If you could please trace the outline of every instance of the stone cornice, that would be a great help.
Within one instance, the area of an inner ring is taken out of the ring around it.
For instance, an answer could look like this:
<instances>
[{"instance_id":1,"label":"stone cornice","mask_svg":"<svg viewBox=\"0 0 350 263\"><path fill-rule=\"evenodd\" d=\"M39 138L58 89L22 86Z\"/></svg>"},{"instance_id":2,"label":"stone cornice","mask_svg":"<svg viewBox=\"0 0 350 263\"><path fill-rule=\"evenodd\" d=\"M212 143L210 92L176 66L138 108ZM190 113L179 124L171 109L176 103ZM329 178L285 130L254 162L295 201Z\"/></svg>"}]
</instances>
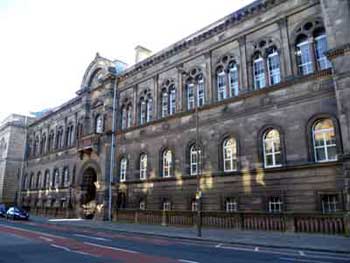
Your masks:
<instances>
[{"instance_id":1,"label":"stone cornice","mask_svg":"<svg viewBox=\"0 0 350 263\"><path fill-rule=\"evenodd\" d=\"M117 77L120 80L124 80L131 76L132 76L171 57L187 49L219 34L231 27L236 26L241 23L248 19L260 14L288 0L257 0L249 5L240 9L207 27L199 31L184 39L177 42L170 47L165 49L146 59L135 65Z\"/></svg>"}]
</instances>

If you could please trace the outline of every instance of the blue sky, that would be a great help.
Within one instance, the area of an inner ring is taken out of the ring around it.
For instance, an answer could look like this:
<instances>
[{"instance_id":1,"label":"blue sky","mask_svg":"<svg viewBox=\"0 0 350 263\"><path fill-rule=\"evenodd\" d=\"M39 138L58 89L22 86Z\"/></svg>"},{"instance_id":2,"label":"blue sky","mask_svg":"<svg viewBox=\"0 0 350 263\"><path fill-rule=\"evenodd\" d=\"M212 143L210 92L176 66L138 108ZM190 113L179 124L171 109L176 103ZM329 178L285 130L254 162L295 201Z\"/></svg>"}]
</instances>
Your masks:
<instances>
[{"instance_id":1,"label":"blue sky","mask_svg":"<svg viewBox=\"0 0 350 263\"><path fill-rule=\"evenodd\" d=\"M239 0L229 1L225 0L207 1L193 0L189 1L185 0L170 1L154 0L143 1L137 0L120 1L114 0L0 0L0 87L1 91L0 102L0 120L10 113L16 113L25 114L31 111L38 111L45 108L58 106L74 96L80 85L85 69L95 56L96 52L110 59L118 59L132 64L134 57L134 48L138 45L142 45L156 52L217 20L243 6L253 1L251 0Z\"/></svg>"}]
</instances>

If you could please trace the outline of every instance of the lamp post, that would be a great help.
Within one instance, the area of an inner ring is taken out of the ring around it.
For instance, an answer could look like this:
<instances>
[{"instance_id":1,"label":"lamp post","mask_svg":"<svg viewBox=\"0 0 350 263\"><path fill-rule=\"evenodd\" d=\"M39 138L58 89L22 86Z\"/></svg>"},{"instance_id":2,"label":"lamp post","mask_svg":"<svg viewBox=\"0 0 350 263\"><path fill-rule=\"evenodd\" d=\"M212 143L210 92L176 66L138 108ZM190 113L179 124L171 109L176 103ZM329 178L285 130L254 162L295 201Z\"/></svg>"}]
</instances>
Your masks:
<instances>
[{"instance_id":1,"label":"lamp post","mask_svg":"<svg viewBox=\"0 0 350 263\"><path fill-rule=\"evenodd\" d=\"M195 116L196 136L196 143L195 141L196 146L197 166L196 176L197 182L196 200L197 204L197 236L200 237L202 236L201 212L201 195L200 182L202 161L201 160L201 153L199 145L199 114L198 110L199 98L199 82L197 78L195 81Z\"/></svg>"},{"instance_id":2,"label":"lamp post","mask_svg":"<svg viewBox=\"0 0 350 263\"><path fill-rule=\"evenodd\" d=\"M108 203L108 221L112 221L112 188L113 176L115 156L116 140L116 113L117 93L117 77L115 80L115 84L113 90L113 102L112 123L112 139L111 143L110 160L110 168L109 179L108 198L109 196Z\"/></svg>"}]
</instances>

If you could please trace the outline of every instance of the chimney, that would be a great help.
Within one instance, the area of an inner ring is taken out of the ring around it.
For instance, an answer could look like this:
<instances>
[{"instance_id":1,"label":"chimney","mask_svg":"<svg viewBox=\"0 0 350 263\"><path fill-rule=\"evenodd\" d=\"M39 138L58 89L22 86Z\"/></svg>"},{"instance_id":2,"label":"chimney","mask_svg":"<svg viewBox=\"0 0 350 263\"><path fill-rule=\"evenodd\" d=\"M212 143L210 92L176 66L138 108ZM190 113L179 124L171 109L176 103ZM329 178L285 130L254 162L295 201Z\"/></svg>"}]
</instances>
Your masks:
<instances>
[{"instance_id":1,"label":"chimney","mask_svg":"<svg viewBox=\"0 0 350 263\"><path fill-rule=\"evenodd\" d=\"M152 51L151 51L146 48L139 45L135 47L135 63L137 63L145 59L151 55Z\"/></svg>"}]
</instances>

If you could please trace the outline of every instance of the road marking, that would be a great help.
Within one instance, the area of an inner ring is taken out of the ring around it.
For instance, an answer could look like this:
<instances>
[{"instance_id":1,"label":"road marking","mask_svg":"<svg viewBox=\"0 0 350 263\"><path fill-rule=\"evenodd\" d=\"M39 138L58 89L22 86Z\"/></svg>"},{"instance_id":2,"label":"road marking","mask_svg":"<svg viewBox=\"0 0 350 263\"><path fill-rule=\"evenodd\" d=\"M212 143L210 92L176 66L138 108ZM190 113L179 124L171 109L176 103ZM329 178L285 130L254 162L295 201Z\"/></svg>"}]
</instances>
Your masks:
<instances>
[{"instance_id":1,"label":"road marking","mask_svg":"<svg viewBox=\"0 0 350 263\"><path fill-rule=\"evenodd\" d=\"M40 236L39 237L39 238L44 240L48 242L52 242L54 240L46 237Z\"/></svg>"},{"instance_id":2,"label":"road marking","mask_svg":"<svg viewBox=\"0 0 350 263\"><path fill-rule=\"evenodd\" d=\"M255 247L255 251L254 249L255 252L259 252L259 247Z\"/></svg>"},{"instance_id":3,"label":"road marking","mask_svg":"<svg viewBox=\"0 0 350 263\"><path fill-rule=\"evenodd\" d=\"M220 248L222 245L222 243L220 243L215 246L216 248Z\"/></svg>"},{"instance_id":4,"label":"road marking","mask_svg":"<svg viewBox=\"0 0 350 263\"><path fill-rule=\"evenodd\" d=\"M77 254L79 254L87 256L95 257L99 257L101 256L90 254L86 252L75 250L70 251Z\"/></svg>"},{"instance_id":5,"label":"road marking","mask_svg":"<svg viewBox=\"0 0 350 263\"><path fill-rule=\"evenodd\" d=\"M51 244L51 246L57 248L62 249L68 252L71 252L72 250L66 247L54 244Z\"/></svg>"},{"instance_id":6,"label":"road marking","mask_svg":"<svg viewBox=\"0 0 350 263\"><path fill-rule=\"evenodd\" d=\"M84 219L78 218L73 218L71 219L50 219L47 221L52 222L69 222L80 221L84 221Z\"/></svg>"},{"instance_id":7,"label":"road marking","mask_svg":"<svg viewBox=\"0 0 350 263\"><path fill-rule=\"evenodd\" d=\"M83 243L85 244L98 247L107 249L111 249L112 250L125 252L134 254L138 254L139 252L131 250L130 250L119 248L108 246L106 246L94 243L86 242Z\"/></svg>"},{"instance_id":8,"label":"road marking","mask_svg":"<svg viewBox=\"0 0 350 263\"><path fill-rule=\"evenodd\" d=\"M180 262L189 263L198 263L200 262L194 261L193 261L182 259L177 260Z\"/></svg>"},{"instance_id":9,"label":"road marking","mask_svg":"<svg viewBox=\"0 0 350 263\"><path fill-rule=\"evenodd\" d=\"M303 251L299 251L300 256L305 256L305 253Z\"/></svg>"},{"instance_id":10,"label":"road marking","mask_svg":"<svg viewBox=\"0 0 350 263\"><path fill-rule=\"evenodd\" d=\"M316 263L332 263L327 261L322 261L310 260L304 259L290 258L286 258L280 257L280 260L290 261L297 262L301 262Z\"/></svg>"},{"instance_id":11,"label":"road marking","mask_svg":"<svg viewBox=\"0 0 350 263\"><path fill-rule=\"evenodd\" d=\"M100 241L110 241L112 240L100 237L97 237L91 236L80 234L73 234L73 236L83 237L85 238L92 239Z\"/></svg>"},{"instance_id":12,"label":"road marking","mask_svg":"<svg viewBox=\"0 0 350 263\"><path fill-rule=\"evenodd\" d=\"M232 250L245 251L253 251L253 249L251 248L247 248L235 247L231 247L221 246L217 248L219 248Z\"/></svg>"}]
</instances>

